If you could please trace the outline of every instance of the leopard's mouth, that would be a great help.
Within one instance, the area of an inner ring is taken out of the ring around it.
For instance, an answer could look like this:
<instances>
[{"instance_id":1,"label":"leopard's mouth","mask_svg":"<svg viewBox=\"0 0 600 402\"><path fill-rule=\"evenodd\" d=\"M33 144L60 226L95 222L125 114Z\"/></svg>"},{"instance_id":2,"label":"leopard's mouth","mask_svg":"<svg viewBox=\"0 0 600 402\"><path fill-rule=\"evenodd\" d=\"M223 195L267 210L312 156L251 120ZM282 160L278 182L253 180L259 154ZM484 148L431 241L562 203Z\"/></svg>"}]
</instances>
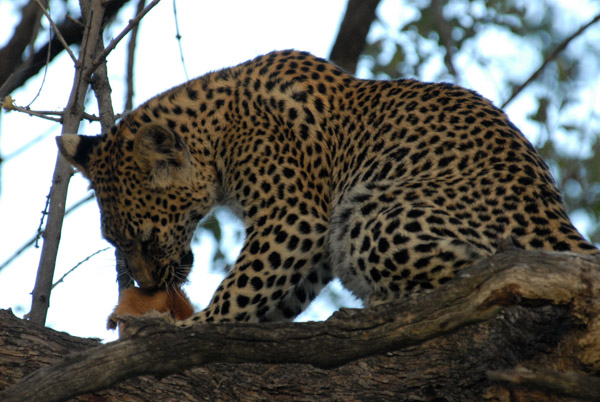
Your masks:
<instances>
[{"instance_id":1,"label":"leopard's mouth","mask_svg":"<svg viewBox=\"0 0 600 402\"><path fill-rule=\"evenodd\" d=\"M189 250L184 253L179 262L179 263L174 266L173 269L169 270L169 276L166 278L165 283L174 285L178 286L186 282L187 282L189 274L193 265L194 259L193 253Z\"/></svg>"},{"instance_id":2,"label":"leopard's mouth","mask_svg":"<svg viewBox=\"0 0 600 402\"><path fill-rule=\"evenodd\" d=\"M189 274L193 265L194 257L192 252L189 250L184 252L179 261L174 261L167 265L163 266L159 265L147 256L127 254L123 252L127 273L140 289L150 292L154 292L167 289L174 286L179 286L187 282Z\"/></svg>"}]
</instances>

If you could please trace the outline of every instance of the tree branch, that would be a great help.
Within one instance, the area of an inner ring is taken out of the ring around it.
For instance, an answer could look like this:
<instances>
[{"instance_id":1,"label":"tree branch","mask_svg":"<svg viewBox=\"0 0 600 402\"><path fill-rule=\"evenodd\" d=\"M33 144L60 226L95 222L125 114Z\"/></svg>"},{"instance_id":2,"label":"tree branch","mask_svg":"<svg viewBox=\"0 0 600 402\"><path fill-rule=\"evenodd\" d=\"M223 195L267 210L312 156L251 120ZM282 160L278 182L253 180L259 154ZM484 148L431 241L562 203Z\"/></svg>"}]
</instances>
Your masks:
<instances>
[{"instance_id":1,"label":"tree branch","mask_svg":"<svg viewBox=\"0 0 600 402\"><path fill-rule=\"evenodd\" d=\"M62 118L58 117L51 117L52 115L57 116L55 115L61 116L63 112L45 111L38 111L32 110L27 107L18 106L13 103L8 101L12 101L12 99L6 100L0 102L0 106L4 108L5 110L10 111L16 111L44 119L60 123Z\"/></svg>"},{"instance_id":2,"label":"tree branch","mask_svg":"<svg viewBox=\"0 0 600 402\"><path fill-rule=\"evenodd\" d=\"M600 274L598 259L569 253L511 250L486 259L466 270L454 281L435 291L396 303L363 310L342 310L324 323L206 324L184 329L174 327L161 319L151 318L129 321L126 339L97 347L85 352L72 355L56 364L42 368L0 395L3 401L30 399L58 400L105 388L125 379L142 374L164 375L215 362L236 363L258 362L276 364L305 364L330 369L360 358L411 347L452 333L495 316L509 306L539 307L545 305L568 309L573 321L589 330L583 337L578 330L578 342L587 341L585 350L577 357L582 365L599 365L589 359L600 351L600 330L596 323L600 302ZM556 334L564 334L557 319L552 324Z\"/></svg>"},{"instance_id":3,"label":"tree branch","mask_svg":"<svg viewBox=\"0 0 600 402\"><path fill-rule=\"evenodd\" d=\"M566 373L546 369L532 370L522 367L518 367L511 370L490 371L488 375L491 379L498 381L503 381L527 387L534 389L547 391L565 396L576 397L589 402L596 401L600 401L600 378L580 374L572 372Z\"/></svg>"},{"instance_id":4,"label":"tree branch","mask_svg":"<svg viewBox=\"0 0 600 402\"><path fill-rule=\"evenodd\" d=\"M330 53L329 59L345 70L351 73L355 72L359 57L366 44L366 38L372 23L376 16L375 12L380 0L349 0L347 6L345 14L338 33L337 37Z\"/></svg>"},{"instance_id":5,"label":"tree branch","mask_svg":"<svg viewBox=\"0 0 600 402\"><path fill-rule=\"evenodd\" d=\"M22 10L20 23L16 27L12 37L8 43L0 51L0 84L3 84L9 77L14 76L14 72L17 70L16 66L25 63L30 64L29 62L22 60L22 56L26 48L34 41L39 29L42 11L35 0L31 0ZM0 100L10 92L2 93L3 86L0 89Z\"/></svg>"},{"instance_id":6,"label":"tree branch","mask_svg":"<svg viewBox=\"0 0 600 402\"><path fill-rule=\"evenodd\" d=\"M129 111L133 109L134 85L133 81L135 57L135 52L139 28L138 24L132 29L128 45L127 54L126 77L125 111ZM137 9L136 14L140 14L145 6L145 0L138 0Z\"/></svg>"},{"instance_id":7,"label":"tree branch","mask_svg":"<svg viewBox=\"0 0 600 402\"><path fill-rule=\"evenodd\" d=\"M116 46L134 27L138 25L141 19L156 5L161 1L159 0L153 0L150 4L143 9L136 17L129 21L128 25L121 31L117 37L112 40L104 49L84 71L84 76L90 76L100 64L105 62L107 56Z\"/></svg>"},{"instance_id":8,"label":"tree branch","mask_svg":"<svg viewBox=\"0 0 600 402\"><path fill-rule=\"evenodd\" d=\"M7 259L0 265L0 272L9 265L20 255L30 247L34 245L39 238L39 234L37 232L33 237L22 246L18 249ZM65 216L69 215L70 213L91 200L96 196L92 193L78 201L65 211Z\"/></svg>"},{"instance_id":9,"label":"tree branch","mask_svg":"<svg viewBox=\"0 0 600 402\"><path fill-rule=\"evenodd\" d=\"M50 23L57 38L63 46L63 50L67 51L72 60L76 65L77 59L66 42L60 31L48 12L47 13L46 7L42 4L40 0L35 0L38 5L41 9L49 22Z\"/></svg>"},{"instance_id":10,"label":"tree branch","mask_svg":"<svg viewBox=\"0 0 600 402\"><path fill-rule=\"evenodd\" d=\"M33 54L30 61L21 61L20 58L24 48L19 52L10 49L6 46L0 50L0 99L4 98L16 89L25 84L29 79L37 74L47 63L47 59L51 61L64 50L63 46L57 36L53 39L39 47L39 50ZM62 34L64 41L69 45L80 44L83 36L83 24L81 21L73 20L67 16L65 20L57 23L57 28ZM127 0L114 0L107 2L105 12L105 21L114 17L127 2ZM1 56L3 54L19 55L19 59L6 59ZM31 2L36 10L40 10L33 0ZM9 62L6 60L13 60Z\"/></svg>"},{"instance_id":11,"label":"tree branch","mask_svg":"<svg viewBox=\"0 0 600 402\"><path fill-rule=\"evenodd\" d=\"M75 76L75 80L68 105L63 116L63 134L76 132L83 114L84 107L83 103L88 87L88 80L92 73L104 64L106 57L133 26L137 25L142 17L161 0L155 0L133 19L129 23L126 28L103 50L101 33L103 28L105 2L98 0L92 0L88 17L86 23L85 30ZM60 155L57 160L53 182L48 220L44 234L44 242L35 286L33 291L32 306L29 316L32 321L42 326L45 322L48 307L56 258L64 214L64 206L72 168ZM97 81L104 83L104 92L97 93L100 106L104 106L104 112L101 116L101 122L103 126L110 127L114 122L114 116L110 102L110 88L105 71L97 76ZM86 3L82 3L82 15L86 15L84 8ZM110 112L106 107L107 101ZM107 115L110 121L106 122Z\"/></svg>"},{"instance_id":12,"label":"tree branch","mask_svg":"<svg viewBox=\"0 0 600 402\"><path fill-rule=\"evenodd\" d=\"M431 0L431 4L430 8L432 12L439 37L439 40L445 49L444 62L448 70L449 74L456 78L456 83L460 81L453 61L453 57L455 52L455 47L452 38L451 27L447 20L443 17L443 3L439 0Z\"/></svg>"},{"instance_id":13,"label":"tree branch","mask_svg":"<svg viewBox=\"0 0 600 402\"><path fill-rule=\"evenodd\" d=\"M29 315L31 321L38 325L44 325L48 309L58 248L60 239L65 209L65 204L69 181L72 174L72 168L68 162L59 155L56 162L50 196L50 203L47 223L43 235L44 240L34 288L32 294L32 303ZM93 60L95 44L101 39L102 25L104 10L101 0L93 0L91 6L79 56L78 63L81 67L76 69L74 81L70 97L63 116L63 123L62 134L77 132L83 115L85 96L88 89L88 83L82 71Z\"/></svg>"},{"instance_id":14,"label":"tree branch","mask_svg":"<svg viewBox=\"0 0 600 402\"><path fill-rule=\"evenodd\" d=\"M557 58L560 53L567 47L569 43L580 35L591 26L600 20L600 14L598 14L590 21L564 40L549 53L542 64L526 81L516 88L513 91L507 100L502 104L501 109L505 109L507 105L513 101L531 82L535 81L548 64Z\"/></svg>"},{"instance_id":15,"label":"tree branch","mask_svg":"<svg viewBox=\"0 0 600 402\"><path fill-rule=\"evenodd\" d=\"M63 112L60 112L48 110L33 110L28 107L24 107L13 104L7 105L7 100L3 101L5 102L0 102L0 106L3 106L5 110L10 111L14 111L27 114L31 116L37 117L48 120L56 122L61 123L62 121ZM83 118L89 121L97 121L100 119L96 116L85 112L83 114ZM51 117L53 116L59 116L57 117Z\"/></svg>"}]
</instances>

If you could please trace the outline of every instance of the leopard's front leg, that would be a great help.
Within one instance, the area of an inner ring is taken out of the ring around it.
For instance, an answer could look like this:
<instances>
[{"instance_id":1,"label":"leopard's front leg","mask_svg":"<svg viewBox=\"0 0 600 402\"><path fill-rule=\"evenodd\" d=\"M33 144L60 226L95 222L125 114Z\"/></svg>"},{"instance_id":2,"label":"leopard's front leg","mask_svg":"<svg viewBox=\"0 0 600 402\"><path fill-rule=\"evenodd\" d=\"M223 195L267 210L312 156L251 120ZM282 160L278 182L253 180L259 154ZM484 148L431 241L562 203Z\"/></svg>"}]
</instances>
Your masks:
<instances>
[{"instance_id":1,"label":"leopard's front leg","mask_svg":"<svg viewBox=\"0 0 600 402\"><path fill-rule=\"evenodd\" d=\"M185 325L194 322L250 322L291 320L305 309L332 277L325 245L328 227L324 216L318 218L314 217L315 211L304 215L302 209L281 208L279 213L265 212L257 215L247 232L247 237L237 261L229 274L222 282L216 291L209 305L202 311L181 324Z\"/></svg>"}]
</instances>

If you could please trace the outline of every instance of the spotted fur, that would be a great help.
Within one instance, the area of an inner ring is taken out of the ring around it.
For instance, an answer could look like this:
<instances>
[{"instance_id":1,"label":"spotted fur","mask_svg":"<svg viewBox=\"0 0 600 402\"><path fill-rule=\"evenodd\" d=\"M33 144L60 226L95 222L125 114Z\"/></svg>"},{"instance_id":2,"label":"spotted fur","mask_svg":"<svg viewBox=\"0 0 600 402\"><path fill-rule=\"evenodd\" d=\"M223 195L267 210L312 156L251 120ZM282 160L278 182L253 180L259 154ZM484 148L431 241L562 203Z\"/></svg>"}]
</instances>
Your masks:
<instances>
[{"instance_id":1,"label":"spotted fur","mask_svg":"<svg viewBox=\"0 0 600 402\"><path fill-rule=\"evenodd\" d=\"M306 53L283 50L188 82L145 102L102 137L64 136L58 139L61 152L91 180L101 210L103 235L125 254L128 267L141 288L153 289L179 285L186 280L192 261L190 242L198 221L216 205L228 205L244 222L247 236L236 263L216 291L207 308L193 316L192 321L264 321L290 319L299 314L334 276L368 304L391 300L415 291L434 288L451 280L461 268L495 252L503 239L510 238L520 248L599 253L571 224L548 168L527 140L499 109L473 91L448 84L425 83L413 80L379 81L357 79L330 63Z\"/></svg>"}]
</instances>

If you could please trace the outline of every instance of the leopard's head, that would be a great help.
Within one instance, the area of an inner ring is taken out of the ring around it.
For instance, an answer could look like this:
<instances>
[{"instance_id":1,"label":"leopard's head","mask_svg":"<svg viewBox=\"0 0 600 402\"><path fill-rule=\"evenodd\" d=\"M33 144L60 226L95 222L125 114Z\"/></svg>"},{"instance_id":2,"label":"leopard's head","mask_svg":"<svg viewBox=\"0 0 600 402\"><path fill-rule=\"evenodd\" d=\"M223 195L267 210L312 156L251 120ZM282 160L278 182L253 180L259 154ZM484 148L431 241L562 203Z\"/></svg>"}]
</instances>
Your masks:
<instances>
[{"instance_id":1,"label":"leopard's head","mask_svg":"<svg viewBox=\"0 0 600 402\"><path fill-rule=\"evenodd\" d=\"M210 172L198 172L194 169L188 146L183 139L168 127L154 123L141 124L127 119L102 136L64 135L57 137L58 146L62 155L88 178L95 193L101 214L102 235L122 252L132 276L141 288L150 289L164 288L170 285L177 285L185 281L191 268L193 260L190 244L197 223L208 211L212 204L213 184Z\"/></svg>"}]
</instances>

